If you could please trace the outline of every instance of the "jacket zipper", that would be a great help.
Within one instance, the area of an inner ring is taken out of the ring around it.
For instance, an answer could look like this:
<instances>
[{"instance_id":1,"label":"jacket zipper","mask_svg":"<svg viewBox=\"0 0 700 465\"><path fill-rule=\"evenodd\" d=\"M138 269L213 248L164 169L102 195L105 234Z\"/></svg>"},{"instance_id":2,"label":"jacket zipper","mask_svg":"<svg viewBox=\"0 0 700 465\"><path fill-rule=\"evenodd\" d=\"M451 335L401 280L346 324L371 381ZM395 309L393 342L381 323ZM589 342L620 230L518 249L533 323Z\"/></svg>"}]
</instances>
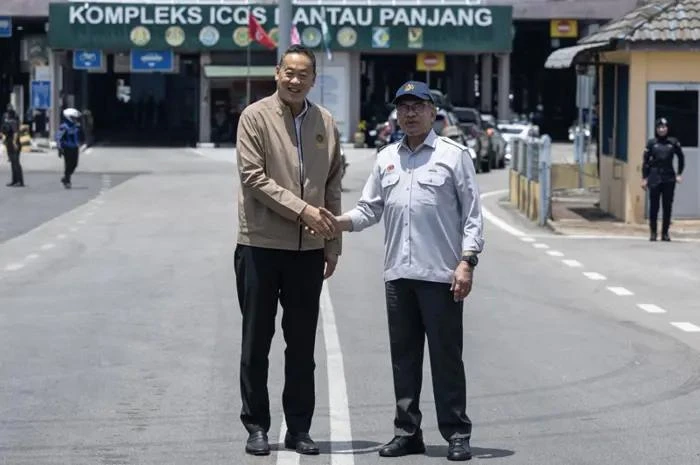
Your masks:
<instances>
[{"instance_id":1,"label":"jacket zipper","mask_svg":"<svg viewBox=\"0 0 700 465\"><path fill-rule=\"evenodd\" d=\"M295 136L297 139L298 155L300 164L299 169L299 173L301 193L301 198L303 201L304 195L304 159L303 155L302 134L302 130L303 122L305 118L305 113L301 119L299 132L297 138L296 123L294 120L295 132ZM299 233L298 250L301 251L302 249L303 231L303 224L300 224L299 229Z\"/></svg>"}]
</instances>

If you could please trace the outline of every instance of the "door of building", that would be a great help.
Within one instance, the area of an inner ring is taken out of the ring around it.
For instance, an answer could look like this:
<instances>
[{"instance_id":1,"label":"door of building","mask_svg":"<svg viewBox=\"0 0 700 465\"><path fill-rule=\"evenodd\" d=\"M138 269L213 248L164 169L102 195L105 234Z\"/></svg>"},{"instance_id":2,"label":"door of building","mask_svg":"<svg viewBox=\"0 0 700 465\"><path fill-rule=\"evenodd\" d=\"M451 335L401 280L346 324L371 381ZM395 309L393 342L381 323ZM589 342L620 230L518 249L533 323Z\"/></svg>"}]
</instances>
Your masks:
<instances>
[{"instance_id":1,"label":"door of building","mask_svg":"<svg viewBox=\"0 0 700 465\"><path fill-rule=\"evenodd\" d=\"M648 88L648 138L654 137L656 119L663 117L669 121L669 135L677 138L681 143L685 157L685 166L682 183L676 186L673 209L673 218L700 218L700 84L688 83L651 83Z\"/></svg>"}]
</instances>

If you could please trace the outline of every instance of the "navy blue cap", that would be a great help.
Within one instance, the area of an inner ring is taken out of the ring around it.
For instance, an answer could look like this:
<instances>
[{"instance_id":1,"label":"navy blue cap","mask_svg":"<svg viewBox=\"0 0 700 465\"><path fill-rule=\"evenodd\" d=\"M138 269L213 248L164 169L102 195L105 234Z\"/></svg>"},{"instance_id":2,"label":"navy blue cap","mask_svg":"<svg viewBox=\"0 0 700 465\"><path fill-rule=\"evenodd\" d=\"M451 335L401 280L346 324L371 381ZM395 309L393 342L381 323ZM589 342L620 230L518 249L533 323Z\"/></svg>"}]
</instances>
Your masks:
<instances>
[{"instance_id":1,"label":"navy blue cap","mask_svg":"<svg viewBox=\"0 0 700 465\"><path fill-rule=\"evenodd\" d=\"M401 86L397 91L394 98L393 103L396 103L399 98L406 96L412 96L422 100L434 102L432 94L431 95L429 87L426 83L418 81L408 81Z\"/></svg>"}]
</instances>

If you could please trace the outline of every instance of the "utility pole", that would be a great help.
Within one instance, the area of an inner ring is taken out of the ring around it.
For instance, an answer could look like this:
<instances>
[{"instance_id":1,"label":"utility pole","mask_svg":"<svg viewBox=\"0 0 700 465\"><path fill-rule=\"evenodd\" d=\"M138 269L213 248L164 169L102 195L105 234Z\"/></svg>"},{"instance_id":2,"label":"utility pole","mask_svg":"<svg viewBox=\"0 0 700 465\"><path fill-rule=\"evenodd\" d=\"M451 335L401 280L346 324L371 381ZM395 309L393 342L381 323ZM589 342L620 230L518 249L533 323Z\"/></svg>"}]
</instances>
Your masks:
<instances>
[{"instance_id":1,"label":"utility pole","mask_svg":"<svg viewBox=\"0 0 700 465\"><path fill-rule=\"evenodd\" d=\"M279 37L277 51L277 55L278 63L281 59L282 55L289 47L291 43L291 32L293 16L292 0L279 0L279 25L278 23L279 31Z\"/></svg>"}]
</instances>

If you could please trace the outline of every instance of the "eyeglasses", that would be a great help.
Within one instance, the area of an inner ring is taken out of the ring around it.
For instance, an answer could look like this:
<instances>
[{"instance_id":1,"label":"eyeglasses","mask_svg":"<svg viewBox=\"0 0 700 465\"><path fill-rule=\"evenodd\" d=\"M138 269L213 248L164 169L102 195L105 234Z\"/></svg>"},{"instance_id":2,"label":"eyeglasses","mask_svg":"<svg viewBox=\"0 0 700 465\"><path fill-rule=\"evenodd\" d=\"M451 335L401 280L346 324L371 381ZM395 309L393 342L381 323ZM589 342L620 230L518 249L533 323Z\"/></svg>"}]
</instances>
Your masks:
<instances>
[{"instance_id":1,"label":"eyeglasses","mask_svg":"<svg viewBox=\"0 0 700 465\"><path fill-rule=\"evenodd\" d=\"M407 113L411 112L420 113L424 111L427 107L427 104L424 102L418 102L413 104L403 103L399 103L397 106L397 111L401 113Z\"/></svg>"}]
</instances>

